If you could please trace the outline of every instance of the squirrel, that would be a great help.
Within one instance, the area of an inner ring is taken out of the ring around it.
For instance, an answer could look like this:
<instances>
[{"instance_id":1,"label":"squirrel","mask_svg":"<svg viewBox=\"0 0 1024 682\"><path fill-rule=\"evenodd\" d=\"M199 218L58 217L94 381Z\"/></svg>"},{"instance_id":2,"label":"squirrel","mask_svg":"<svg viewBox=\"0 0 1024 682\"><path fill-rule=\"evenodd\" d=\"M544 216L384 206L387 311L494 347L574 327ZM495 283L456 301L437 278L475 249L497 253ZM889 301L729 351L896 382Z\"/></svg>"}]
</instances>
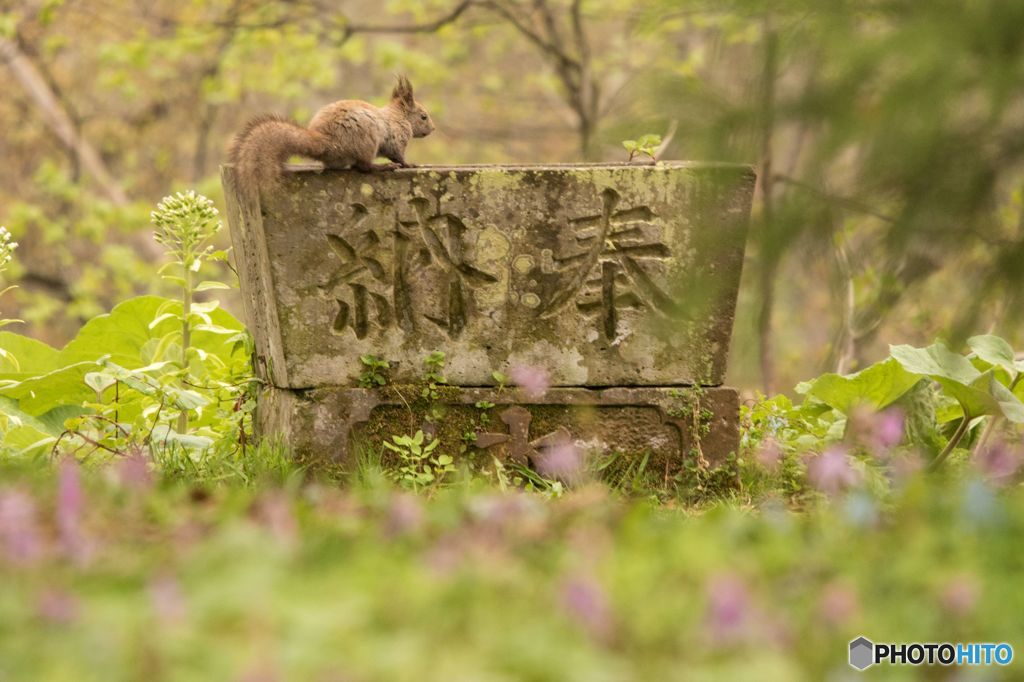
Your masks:
<instances>
[{"instance_id":1,"label":"squirrel","mask_svg":"<svg viewBox=\"0 0 1024 682\"><path fill-rule=\"evenodd\" d=\"M306 129L290 119L271 114L259 116L250 120L234 139L229 150L229 160L235 167L242 185L247 188L267 190L275 187L280 180L283 163L293 154L321 161L329 169L353 168L363 172L415 167L405 161L404 154L409 139L425 137L435 129L430 115L414 98L413 88L407 77L399 75L388 105L379 108L362 100L340 100L319 109ZM387 158L391 164L373 164L378 155Z\"/></svg>"}]
</instances>

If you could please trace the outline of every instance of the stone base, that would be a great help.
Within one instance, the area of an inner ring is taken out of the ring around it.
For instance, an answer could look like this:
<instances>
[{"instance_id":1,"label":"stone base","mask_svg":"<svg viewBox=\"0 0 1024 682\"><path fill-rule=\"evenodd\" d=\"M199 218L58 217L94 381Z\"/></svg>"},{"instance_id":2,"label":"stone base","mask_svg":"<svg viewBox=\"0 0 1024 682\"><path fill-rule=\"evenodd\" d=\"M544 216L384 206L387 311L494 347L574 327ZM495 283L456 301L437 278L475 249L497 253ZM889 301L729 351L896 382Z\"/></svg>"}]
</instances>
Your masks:
<instances>
[{"instance_id":1,"label":"stone base","mask_svg":"<svg viewBox=\"0 0 1024 682\"><path fill-rule=\"evenodd\" d=\"M527 463L549 446L571 441L593 456L621 454L625 460L647 456L647 468L669 475L687 466L717 466L738 449L738 393L732 388L654 387L593 389L579 388L552 388L539 398L530 398L517 389L439 387L433 401L422 397L423 387L407 385L377 389L337 388L303 390L268 388L262 393L257 414L261 436L280 439L298 458L309 463L353 465L362 450L380 450L383 439L422 430L442 440L437 454L505 460Z\"/></svg>"}]
</instances>

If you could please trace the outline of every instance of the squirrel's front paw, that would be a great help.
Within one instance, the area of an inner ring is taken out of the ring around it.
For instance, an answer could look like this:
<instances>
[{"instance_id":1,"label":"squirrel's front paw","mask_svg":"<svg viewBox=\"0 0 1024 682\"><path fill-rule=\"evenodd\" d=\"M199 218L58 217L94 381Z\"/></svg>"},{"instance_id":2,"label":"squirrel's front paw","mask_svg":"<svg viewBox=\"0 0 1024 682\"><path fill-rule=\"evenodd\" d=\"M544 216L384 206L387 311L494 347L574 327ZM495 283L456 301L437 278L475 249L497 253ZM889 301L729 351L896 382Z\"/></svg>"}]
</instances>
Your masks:
<instances>
[{"instance_id":1,"label":"squirrel's front paw","mask_svg":"<svg viewBox=\"0 0 1024 682\"><path fill-rule=\"evenodd\" d=\"M402 168L412 169L417 168L417 164L406 162L404 162L398 165Z\"/></svg>"}]
</instances>

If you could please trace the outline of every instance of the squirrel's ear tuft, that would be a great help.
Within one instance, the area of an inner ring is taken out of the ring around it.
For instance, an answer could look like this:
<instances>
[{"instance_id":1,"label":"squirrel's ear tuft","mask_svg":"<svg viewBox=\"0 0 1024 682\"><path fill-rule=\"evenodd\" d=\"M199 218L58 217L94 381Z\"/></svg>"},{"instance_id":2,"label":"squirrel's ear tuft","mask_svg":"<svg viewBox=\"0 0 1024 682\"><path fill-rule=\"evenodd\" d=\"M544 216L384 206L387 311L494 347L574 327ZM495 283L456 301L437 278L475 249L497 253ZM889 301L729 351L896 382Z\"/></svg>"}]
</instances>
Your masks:
<instances>
[{"instance_id":1,"label":"squirrel's ear tuft","mask_svg":"<svg viewBox=\"0 0 1024 682\"><path fill-rule=\"evenodd\" d=\"M410 106L414 106L414 98L412 85L406 76L402 75L398 75L396 84L392 93L392 99L403 103Z\"/></svg>"}]
</instances>

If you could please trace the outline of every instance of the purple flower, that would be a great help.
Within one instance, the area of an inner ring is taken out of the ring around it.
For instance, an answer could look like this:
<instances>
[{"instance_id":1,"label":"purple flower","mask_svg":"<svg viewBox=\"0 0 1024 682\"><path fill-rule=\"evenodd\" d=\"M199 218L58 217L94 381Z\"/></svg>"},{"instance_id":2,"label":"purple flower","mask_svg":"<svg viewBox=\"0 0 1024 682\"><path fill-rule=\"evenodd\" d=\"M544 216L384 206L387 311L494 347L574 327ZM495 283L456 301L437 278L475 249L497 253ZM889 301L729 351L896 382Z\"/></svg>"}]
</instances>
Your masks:
<instances>
[{"instance_id":1,"label":"purple flower","mask_svg":"<svg viewBox=\"0 0 1024 682\"><path fill-rule=\"evenodd\" d=\"M941 605L950 613L957 616L964 616L970 614L975 608L978 598L979 589L976 580L968 575L961 575L950 580L943 586L940 596Z\"/></svg>"},{"instance_id":2,"label":"purple flower","mask_svg":"<svg viewBox=\"0 0 1024 682\"><path fill-rule=\"evenodd\" d=\"M400 493L393 496L388 509L386 525L387 533L392 536L404 535L415 532L423 525L424 515L422 506L418 498L410 494Z\"/></svg>"},{"instance_id":3,"label":"purple flower","mask_svg":"<svg viewBox=\"0 0 1024 682\"><path fill-rule=\"evenodd\" d=\"M782 449L778 442L772 438L767 438L761 445L756 454L756 458L758 462L762 467L771 472L777 471L780 465L782 456Z\"/></svg>"},{"instance_id":4,"label":"purple flower","mask_svg":"<svg viewBox=\"0 0 1024 682\"><path fill-rule=\"evenodd\" d=\"M81 479L80 466L76 460L69 457L62 461L58 473L56 507L56 518L60 540L66 554L72 558L83 559L87 551L87 544L81 528L81 517L86 503Z\"/></svg>"},{"instance_id":5,"label":"purple flower","mask_svg":"<svg viewBox=\"0 0 1024 682\"><path fill-rule=\"evenodd\" d=\"M998 441L983 448L975 458L975 463L986 479L995 484L1004 484L1009 483L1020 467L1021 463L1020 452L1012 449L1003 441Z\"/></svg>"},{"instance_id":6,"label":"purple flower","mask_svg":"<svg viewBox=\"0 0 1024 682\"><path fill-rule=\"evenodd\" d=\"M117 464L117 477L122 486L134 491L141 492L147 491L152 487L153 479L148 460L142 453L134 453L119 460Z\"/></svg>"},{"instance_id":7,"label":"purple flower","mask_svg":"<svg viewBox=\"0 0 1024 682\"><path fill-rule=\"evenodd\" d=\"M844 625L856 615L859 609L859 604L856 592L847 585L840 583L830 583L824 587L819 597L818 612L821 619L828 625L835 627L840 627Z\"/></svg>"},{"instance_id":8,"label":"purple flower","mask_svg":"<svg viewBox=\"0 0 1024 682\"><path fill-rule=\"evenodd\" d=\"M737 575L724 575L714 578L709 584L707 590L707 608L705 620L712 638L717 644L727 644L743 638L749 632L750 599L748 590L745 584Z\"/></svg>"},{"instance_id":9,"label":"purple flower","mask_svg":"<svg viewBox=\"0 0 1024 682\"><path fill-rule=\"evenodd\" d=\"M543 449L539 453L534 463L538 470L544 477L561 481L569 485L575 485L583 479L583 460L582 451L571 442L562 442Z\"/></svg>"},{"instance_id":10,"label":"purple flower","mask_svg":"<svg viewBox=\"0 0 1024 682\"><path fill-rule=\"evenodd\" d=\"M876 416L872 421L873 428L872 433L873 444L881 451L887 451L900 443L904 436L904 412L898 408L891 408Z\"/></svg>"},{"instance_id":11,"label":"purple flower","mask_svg":"<svg viewBox=\"0 0 1024 682\"><path fill-rule=\"evenodd\" d=\"M590 634L600 639L606 639L611 633L612 623L611 612L606 595L599 584L593 579L582 576L576 576L566 581L562 588L562 602L566 610L572 618L582 625Z\"/></svg>"},{"instance_id":12,"label":"purple flower","mask_svg":"<svg viewBox=\"0 0 1024 682\"><path fill-rule=\"evenodd\" d=\"M542 397L550 387L550 378L548 372L543 368L527 365L516 365L511 368L509 373L510 377L514 383L522 388L527 398L534 399Z\"/></svg>"},{"instance_id":13,"label":"purple flower","mask_svg":"<svg viewBox=\"0 0 1024 682\"><path fill-rule=\"evenodd\" d=\"M35 500L26 492L18 490L0 490L0 550L5 558L15 564L26 566L34 564L42 555L43 547L40 535Z\"/></svg>"},{"instance_id":14,"label":"purple flower","mask_svg":"<svg viewBox=\"0 0 1024 682\"><path fill-rule=\"evenodd\" d=\"M274 493L267 496L257 502L255 510L257 519L283 547L293 547L298 535L298 524L287 496L282 493Z\"/></svg>"},{"instance_id":15,"label":"purple flower","mask_svg":"<svg viewBox=\"0 0 1024 682\"><path fill-rule=\"evenodd\" d=\"M859 480L859 475L850 465L849 458L844 448L838 447L833 447L820 454L811 458L807 465L809 481L817 488L830 496L856 484Z\"/></svg>"},{"instance_id":16,"label":"purple flower","mask_svg":"<svg viewBox=\"0 0 1024 682\"><path fill-rule=\"evenodd\" d=\"M172 576L163 574L152 580L148 587L150 598L154 609L159 619L169 623L180 622L186 617L185 599L179 582Z\"/></svg>"},{"instance_id":17,"label":"purple flower","mask_svg":"<svg viewBox=\"0 0 1024 682\"><path fill-rule=\"evenodd\" d=\"M79 604L77 598L69 592L53 588L49 588L42 592L37 599L36 610L40 617L51 623L64 625L69 624L77 618L79 610Z\"/></svg>"}]
</instances>

